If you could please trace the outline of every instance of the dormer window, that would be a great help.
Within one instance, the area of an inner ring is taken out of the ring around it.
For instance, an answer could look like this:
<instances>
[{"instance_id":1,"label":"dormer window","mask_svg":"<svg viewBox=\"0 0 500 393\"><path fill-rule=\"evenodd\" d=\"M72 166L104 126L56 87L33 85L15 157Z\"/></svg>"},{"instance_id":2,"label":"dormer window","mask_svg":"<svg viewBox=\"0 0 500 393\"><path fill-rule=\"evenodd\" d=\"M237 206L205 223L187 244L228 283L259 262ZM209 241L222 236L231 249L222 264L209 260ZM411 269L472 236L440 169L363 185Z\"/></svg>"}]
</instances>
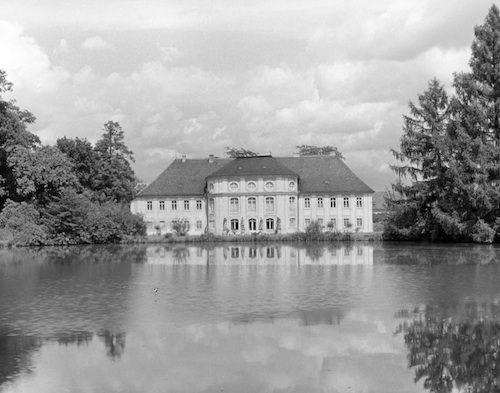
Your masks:
<instances>
[{"instance_id":1,"label":"dormer window","mask_svg":"<svg viewBox=\"0 0 500 393\"><path fill-rule=\"evenodd\" d=\"M230 182L229 188L231 192L236 192L238 189L238 184L236 182L232 182L231 184Z\"/></svg>"},{"instance_id":2,"label":"dormer window","mask_svg":"<svg viewBox=\"0 0 500 393\"><path fill-rule=\"evenodd\" d=\"M256 188L256 183L252 181L247 183L247 189L250 191L255 191L257 187Z\"/></svg>"},{"instance_id":3,"label":"dormer window","mask_svg":"<svg viewBox=\"0 0 500 393\"><path fill-rule=\"evenodd\" d=\"M274 190L274 183L270 181L269 181L265 183L265 187L266 191L270 191Z\"/></svg>"}]
</instances>

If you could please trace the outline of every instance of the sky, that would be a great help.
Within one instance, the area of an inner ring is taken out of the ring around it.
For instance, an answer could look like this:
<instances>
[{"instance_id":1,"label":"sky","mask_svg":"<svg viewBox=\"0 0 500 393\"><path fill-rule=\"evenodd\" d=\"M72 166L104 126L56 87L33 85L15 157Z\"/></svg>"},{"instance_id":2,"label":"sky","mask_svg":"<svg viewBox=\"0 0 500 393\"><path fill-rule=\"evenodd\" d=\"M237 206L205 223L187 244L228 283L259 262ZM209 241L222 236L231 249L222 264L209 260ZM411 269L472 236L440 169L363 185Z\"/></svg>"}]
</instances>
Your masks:
<instances>
[{"instance_id":1,"label":"sky","mask_svg":"<svg viewBox=\"0 0 500 393\"><path fill-rule=\"evenodd\" d=\"M375 191L385 190L396 179L388 164L396 163L389 149L398 149L404 115L409 113L408 103L417 101L431 79L437 78L452 92L453 73L469 71L470 47L474 38L474 27L483 23L492 2L483 0L307 0L10 0L0 0L0 69L5 70L14 90L3 96L35 114L38 121L29 129L39 136L44 144L53 145L59 137L85 138L94 143L101 138L104 124L110 120L119 121L125 133L125 143L134 153L133 168L138 178L149 184L177 157L204 158L211 154L225 158L225 147L242 147L260 154L291 156L299 145L333 145L344 154L348 166Z\"/></svg>"}]
</instances>

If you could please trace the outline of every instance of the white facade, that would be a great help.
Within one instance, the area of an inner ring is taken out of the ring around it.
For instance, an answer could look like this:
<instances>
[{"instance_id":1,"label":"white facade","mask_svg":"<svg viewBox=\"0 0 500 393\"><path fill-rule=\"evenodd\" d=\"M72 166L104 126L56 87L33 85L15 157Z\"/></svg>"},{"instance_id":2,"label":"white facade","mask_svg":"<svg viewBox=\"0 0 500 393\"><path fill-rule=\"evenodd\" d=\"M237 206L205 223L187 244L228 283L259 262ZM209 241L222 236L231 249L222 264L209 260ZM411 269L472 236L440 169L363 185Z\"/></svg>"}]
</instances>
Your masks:
<instances>
[{"instance_id":1,"label":"white facade","mask_svg":"<svg viewBox=\"0 0 500 393\"><path fill-rule=\"evenodd\" d=\"M132 213L142 215L147 225L147 234L158 234L173 233L172 227L174 222L182 220L188 223L188 234L203 234L207 225L207 210L206 199L202 197L182 196L178 197L151 197L144 199L135 199L131 204L131 209Z\"/></svg>"},{"instance_id":2,"label":"white facade","mask_svg":"<svg viewBox=\"0 0 500 393\"><path fill-rule=\"evenodd\" d=\"M174 162L175 175L169 176L167 167L165 178L165 186L155 189L155 195L140 194L131 204L131 211L142 215L148 224L148 234L162 234L174 232L173 226L180 221L187 223L187 234L200 235L204 233L225 234L286 233L303 232L312 221L319 221L325 231L350 231L373 232L372 207L372 190L363 183L342 163L327 161L328 169L340 167L357 186L359 192L336 190L314 192L302 185L304 178L285 167L272 157L265 157L267 167L274 165L276 174L259 175L258 156L243 162L241 167L234 161L226 159L216 169L213 174L206 168L208 175L196 180L200 184L196 189L197 195L181 194L172 195L172 190L181 189L189 182L189 173L198 173L202 167L196 160L197 170L193 171L189 160ZM335 183L334 175L329 171L319 168L319 175L329 179L323 182L327 184ZM321 166L315 161L302 158L303 162L310 166L314 165ZM235 172L246 169L247 173L238 176ZM176 189L174 182L180 183ZM208 165L214 163L212 158Z\"/></svg>"}]
</instances>

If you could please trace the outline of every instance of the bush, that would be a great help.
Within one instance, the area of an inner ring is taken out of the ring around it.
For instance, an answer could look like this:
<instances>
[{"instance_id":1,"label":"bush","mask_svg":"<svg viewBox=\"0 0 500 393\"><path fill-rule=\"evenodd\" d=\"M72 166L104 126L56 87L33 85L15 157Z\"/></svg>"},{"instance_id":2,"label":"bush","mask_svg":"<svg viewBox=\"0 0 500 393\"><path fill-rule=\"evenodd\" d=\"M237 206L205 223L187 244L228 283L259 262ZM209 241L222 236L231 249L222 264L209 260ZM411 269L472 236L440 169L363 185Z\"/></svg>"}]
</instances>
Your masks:
<instances>
[{"instance_id":1,"label":"bush","mask_svg":"<svg viewBox=\"0 0 500 393\"><path fill-rule=\"evenodd\" d=\"M17 203L7 199L4 209L0 214L0 226L7 243L14 245L40 245L45 243L47 238L47 229L40 221L40 215L37 209L32 205L25 202Z\"/></svg>"}]
</instances>

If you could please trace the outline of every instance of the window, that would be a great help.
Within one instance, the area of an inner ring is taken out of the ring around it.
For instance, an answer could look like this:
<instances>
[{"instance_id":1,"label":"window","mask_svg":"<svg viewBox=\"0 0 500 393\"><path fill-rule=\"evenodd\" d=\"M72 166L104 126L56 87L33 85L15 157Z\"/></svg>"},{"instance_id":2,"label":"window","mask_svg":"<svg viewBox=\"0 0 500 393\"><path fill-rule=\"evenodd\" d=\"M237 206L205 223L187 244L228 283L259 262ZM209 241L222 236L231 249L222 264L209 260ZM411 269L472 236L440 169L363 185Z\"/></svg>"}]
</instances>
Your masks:
<instances>
[{"instance_id":1,"label":"window","mask_svg":"<svg viewBox=\"0 0 500 393\"><path fill-rule=\"evenodd\" d=\"M363 207L362 200L362 198L361 197L357 197L356 200L356 205L358 208Z\"/></svg>"},{"instance_id":2,"label":"window","mask_svg":"<svg viewBox=\"0 0 500 393\"><path fill-rule=\"evenodd\" d=\"M215 184L211 183L209 185L209 189L212 193L214 190L214 185Z\"/></svg>"},{"instance_id":3,"label":"window","mask_svg":"<svg viewBox=\"0 0 500 393\"><path fill-rule=\"evenodd\" d=\"M349 256L350 254L350 249L346 247L344 250L344 256Z\"/></svg>"},{"instance_id":4,"label":"window","mask_svg":"<svg viewBox=\"0 0 500 393\"><path fill-rule=\"evenodd\" d=\"M201 230L202 228L202 221L198 221L200 220L196 221L196 229Z\"/></svg>"},{"instance_id":5,"label":"window","mask_svg":"<svg viewBox=\"0 0 500 393\"><path fill-rule=\"evenodd\" d=\"M165 221L160 221L159 224L160 228L165 228Z\"/></svg>"},{"instance_id":6,"label":"window","mask_svg":"<svg viewBox=\"0 0 500 393\"><path fill-rule=\"evenodd\" d=\"M270 197L266 197L265 201L266 211L267 212L274 212L274 198Z\"/></svg>"},{"instance_id":7,"label":"window","mask_svg":"<svg viewBox=\"0 0 500 393\"><path fill-rule=\"evenodd\" d=\"M274 220L275 219L270 218L266 219L266 229L269 230L273 230L274 228Z\"/></svg>"},{"instance_id":8,"label":"window","mask_svg":"<svg viewBox=\"0 0 500 393\"><path fill-rule=\"evenodd\" d=\"M230 223L231 227L231 230L234 231L239 230L239 220L237 219L231 219Z\"/></svg>"},{"instance_id":9,"label":"window","mask_svg":"<svg viewBox=\"0 0 500 393\"><path fill-rule=\"evenodd\" d=\"M274 183L270 181L269 181L265 183L265 189L268 191L272 191L274 188Z\"/></svg>"},{"instance_id":10,"label":"window","mask_svg":"<svg viewBox=\"0 0 500 393\"><path fill-rule=\"evenodd\" d=\"M294 211L296 207L295 206L295 197L289 197L289 209L290 211Z\"/></svg>"},{"instance_id":11,"label":"window","mask_svg":"<svg viewBox=\"0 0 500 393\"><path fill-rule=\"evenodd\" d=\"M231 182L233 183L230 183L229 187L230 191L234 192L238 190L238 184L235 182Z\"/></svg>"},{"instance_id":12,"label":"window","mask_svg":"<svg viewBox=\"0 0 500 393\"><path fill-rule=\"evenodd\" d=\"M249 197L248 200L248 212L256 212L256 198L254 197Z\"/></svg>"},{"instance_id":13,"label":"window","mask_svg":"<svg viewBox=\"0 0 500 393\"><path fill-rule=\"evenodd\" d=\"M296 187L295 182L291 181L293 182L289 182L289 190L294 191Z\"/></svg>"},{"instance_id":14,"label":"window","mask_svg":"<svg viewBox=\"0 0 500 393\"><path fill-rule=\"evenodd\" d=\"M307 228L310 224L311 220L308 218L306 218L305 221L305 227Z\"/></svg>"},{"instance_id":15,"label":"window","mask_svg":"<svg viewBox=\"0 0 500 393\"><path fill-rule=\"evenodd\" d=\"M152 210L152 201L147 201L147 210Z\"/></svg>"},{"instance_id":16,"label":"window","mask_svg":"<svg viewBox=\"0 0 500 393\"><path fill-rule=\"evenodd\" d=\"M343 200L343 206L344 208L348 208L349 206L349 199L348 197L344 197Z\"/></svg>"},{"instance_id":17,"label":"window","mask_svg":"<svg viewBox=\"0 0 500 393\"><path fill-rule=\"evenodd\" d=\"M165 210L165 201L159 201L159 209L161 210Z\"/></svg>"},{"instance_id":18,"label":"window","mask_svg":"<svg viewBox=\"0 0 500 393\"><path fill-rule=\"evenodd\" d=\"M177 210L177 201L172 201L171 204L171 209L173 210Z\"/></svg>"},{"instance_id":19,"label":"window","mask_svg":"<svg viewBox=\"0 0 500 393\"><path fill-rule=\"evenodd\" d=\"M361 218L357 218L356 223L357 227L362 227L363 225L363 219Z\"/></svg>"},{"instance_id":20,"label":"window","mask_svg":"<svg viewBox=\"0 0 500 393\"><path fill-rule=\"evenodd\" d=\"M318 218L318 224L321 226L323 226L323 218Z\"/></svg>"},{"instance_id":21,"label":"window","mask_svg":"<svg viewBox=\"0 0 500 393\"><path fill-rule=\"evenodd\" d=\"M349 227L350 225L349 218L344 218L343 223L344 221L344 227Z\"/></svg>"},{"instance_id":22,"label":"window","mask_svg":"<svg viewBox=\"0 0 500 393\"><path fill-rule=\"evenodd\" d=\"M231 247L231 257L234 258L239 258L239 248L237 247Z\"/></svg>"},{"instance_id":23,"label":"window","mask_svg":"<svg viewBox=\"0 0 500 393\"><path fill-rule=\"evenodd\" d=\"M230 212L233 213L238 213L239 211L239 202L238 198L230 198Z\"/></svg>"},{"instance_id":24,"label":"window","mask_svg":"<svg viewBox=\"0 0 500 393\"><path fill-rule=\"evenodd\" d=\"M336 208L336 198L332 197L334 198L330 198L330 207L332 208Z\"/></svg>"},{"instance_id":25,"label":"window","mask_svg":"<svg viewBox=\"0 0 500 393\"><path fill-rule=\"evenodd\" d=\"M249 182L247 185L247 189L250 191L255 191L256 189L256 183L254 182Z\"/></svg>"},{"instance_id":26,"label":"window","mask_svg":"<svg viewBox=\"0 0 500 393\"><path fill-rule=\"evenodd\" d=\"M190 206L189 200L185 200L184 203L184 210L189 210Z\"/></svg>"},{"instance_id":27,"label":"window","mask_svg":"<svg viewBox=\"0 0 500 393\"><path fill-rule=\"evenodd\" d=\"M250 258L254 258L257 257L257 248L255 247L250 247L249 250L249 256Z\"/></svg>"},{"instance_id":28,"label":"window","mask_svg":"<svg viewBox=\"0 0 500 393\"><path fill-rule=\"evenodd\" d=\"M209 212L212 213L214 212L214 200L212 197L209 201Z\"/></svg>"},{"instance_id":29,"label":"window","mask_svg":"<svg viewBox=\"0 0 500 393\"><path fill-rule=\"evenodd\" d=\"M190 222L186 220L185 223L185 227L186 233L189 232L190 228Z\"/></svg>"},{"instance_id":30,"label":"window","mask_svg":"<svg viewBox=\"0 0 500 393\"><path fill-rule=\"evenodd\" d=\"M267 258L274 258L275 254L275 250L274 247L267 247L266 250L266 254Z\"/></svg>"},{"instance_id":31,"label":"window","mask_svg":"<svg viewBox=\"0 0 500 393\"><path fill-rule=\"evenodd\" d=\"M321 198L317 198L317 207L319 208L323 208L323 198L319 197Z\"/></svg>"},{"instance_id":32,"label":"window","mask_svg":"<svg viewBox=\"0 0 500 393\"><path fill-rule=\"evenodd\" d=\"M210 220L209 223L209 228L210 230L214 230L215 228L215 222L214 220Z\"/></svg>"},{"instance_id":33,"label":"window","mask_svg":"<svg viewBox=\"0 0 500 393\"><path fill-rule=\"evenodd\" d=\"M256 219L253 218L248 220L248 226L250 231L256 231L257 227L256 223Z\"/></svg>"},{"instance_id":34,"label":"window","mask_svg":"<svg viewBox=\"0 0 500 393\"><path fill-rule=\"evenodd\" d=\"M359 247L357 249L357 254L358 256L362 256L363 254L363 248Z\"/></svg>"},{"instance_id":35,"label":"window","mask_svg":"<svg viewBox=\"0 0 500 393\"><path fill-rule=\"evenodd\" d=\"M295 227L296 223L296 219L292 217L291 219L290 217L289 223L290 227Z\"/></svg>"},{"instance_id":36,"label":"window","mask_svg":"<svg viewBox=\"0 0 500 393\"><path fill-rule=\"evenodd\" d=\"M330 221L330 225L329 225L332 229L336 229L337 227L337 222L336 218L331 218Z\"/></svg>"},{"instance_id":37,"label":"window","mask_svg":"<svg viewBox=\"0 0 500 393\"><path fill-rule=\"evenodd\" d=\"M304 201L304 207L306 208L310 208L310 198L305 198Z\"/></svg>"},{"instance_id":38,"label":"window","mask_svg":"<svg viewBox=\"0 0 500 393\"><path fill-rule=\"evenodd\" d=\"M197 210L202 210L202 202L201 200L197 200L196 203Z\"/></svg>"}]
</instances>

